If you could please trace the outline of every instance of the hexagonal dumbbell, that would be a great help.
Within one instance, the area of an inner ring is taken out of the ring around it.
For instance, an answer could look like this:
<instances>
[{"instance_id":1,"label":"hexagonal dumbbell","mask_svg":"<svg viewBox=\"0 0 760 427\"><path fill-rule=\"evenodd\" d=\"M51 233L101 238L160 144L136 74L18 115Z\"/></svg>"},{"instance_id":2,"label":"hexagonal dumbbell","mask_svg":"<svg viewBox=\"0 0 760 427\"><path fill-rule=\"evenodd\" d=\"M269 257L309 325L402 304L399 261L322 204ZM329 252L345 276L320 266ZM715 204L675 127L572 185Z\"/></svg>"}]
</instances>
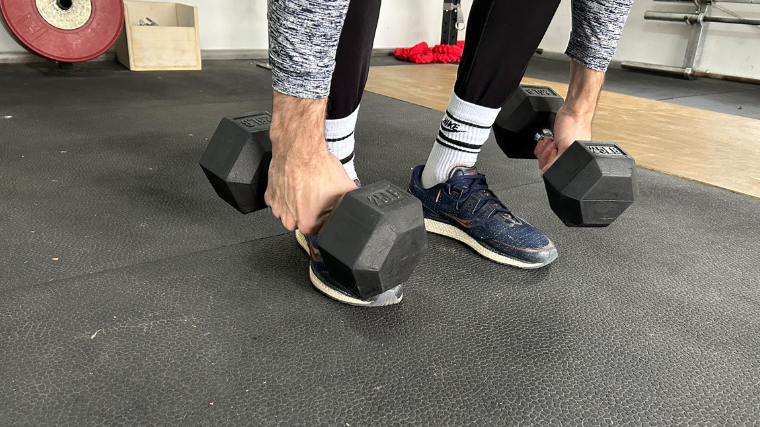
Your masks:
<instances>
[{"instance_id":1,"label":"hexagonal dumbbell","mask_svg":"<svg viewBox=\"0 0 760 427\"><path fill-rule=\"evenodd\" d=\"M267 187L268 172L272 149L269 134L271 115L267 112L260 111L233 117L224 117L218 126L200 160L200 165L219 197L244 214L260 210L267 207L263 197Z\"/></svg>"},{"instance_id":2,"label":"hexagonal dumbbell","mask_svg":"<svg viewBox=\"0 0 760 427\"><path fill-rule=\"evenodd\" d=\"M613 142L575 141L546 171L543 176L550 205L555 214L568 226L587 226L596 227L609 225L631 205L637 196L638 191L635 162L633 158ZM552 131L557 112L563 104L563 99L549 87L521 85L515 94L502 108L493 126L494 135L499 146L509 158L535 158L534 151L536 144L543 138L553 136Z\"/></svg>"},{"instance_id":3,"label":"hexagonal dumbbell","mask_svg":"<svg viewBox=\"0 0 760 427\"><path fill-rule=\"evenodd\" d=\"M347 193L328 218L320 231L318 243L321 254L331 276L348 290L363 299L371 298L408 280L425 252L427 243L421 202L401 188L382 180ZM219 197L243 214L267 208L264 200L271 154L269 131L272 116L267 112L255 112L237 116L223 118L201 158L200 165Z\"/></svg>"},{"instance_id":4,"label":"hexagonal dumbbell","mask_svg":"<svg viewBox=\"0 0 760 427\"><path fill-rule=\"evenodd\" d=\"M343 285L356 290L364 299L378 294L408 280L422 256L427 245L421 202L403 189L386 181L380 181L347 193L320 230L318 244L323 259L331 276Z\"/></svg>"}]
</instances>

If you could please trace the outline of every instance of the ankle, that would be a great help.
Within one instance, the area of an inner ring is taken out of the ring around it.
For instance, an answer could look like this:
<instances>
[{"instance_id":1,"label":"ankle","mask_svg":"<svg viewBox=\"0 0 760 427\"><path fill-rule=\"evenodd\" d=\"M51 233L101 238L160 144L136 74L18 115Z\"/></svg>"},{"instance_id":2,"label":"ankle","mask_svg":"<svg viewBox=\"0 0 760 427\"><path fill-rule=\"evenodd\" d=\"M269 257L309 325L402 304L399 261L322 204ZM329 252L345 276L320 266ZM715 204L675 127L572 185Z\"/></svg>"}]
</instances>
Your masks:
<instances>
[{"instance_id":1,"label":"ankle","mask_svg":"<svg viewBox=\"0 0 760 427\"><path fill-rule=\"evenodd\" d=\"M422 175L422 185L428 188L446 181L452 169L459 166L470 167L475 164L481 148L489 136L490 130L500 110L481 106L460 99L456 93L452 92L446 112L442 119L438 134Z\"/></svg>"},{"instance_id":2,"label":"ankle","mask_svg":"<svg viewBox=\"0 0 760 427\"><path fill-rule=\"evenodd\" d=\"M354 167L354 153L355 139L354 134L355 126L358 116L359 107L355 111L345 118L325 120L325 136L328 150L340 160L348 176L353 180L357 179L357 174Z\"/></svg>"}]
</instances>

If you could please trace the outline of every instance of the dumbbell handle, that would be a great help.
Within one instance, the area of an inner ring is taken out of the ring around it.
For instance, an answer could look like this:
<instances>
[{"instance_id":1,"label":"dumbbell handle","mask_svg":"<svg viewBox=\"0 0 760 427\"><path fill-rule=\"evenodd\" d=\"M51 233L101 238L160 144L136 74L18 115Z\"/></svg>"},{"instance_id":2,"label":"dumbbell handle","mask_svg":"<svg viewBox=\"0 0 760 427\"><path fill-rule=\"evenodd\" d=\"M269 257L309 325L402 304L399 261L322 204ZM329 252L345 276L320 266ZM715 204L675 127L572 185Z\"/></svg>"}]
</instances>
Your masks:
<instances>
[{"instance_id":1,"label":"dumbbell handle","mask_svg":"<svg viewBox=\"0 0 760 427\"><path fill-rule=\"evenodd\" d=\"M620 155L630 157L616 144L612 142L577 141L573 142L590 148L590 151L598 155ZM537 143L542 140L549 137L554 138L554 133L550 130L545 128L534 135L534 141Z\"/></svg>"},{"instance_id":2,"label":"dumbbell handle","mask_svg":"<svg viewBox=\"0 0 760 427\"><path fill-rule=\"evenodd\" d=\"M572 144L578 144L587 147L590 151L596 155L619 155L631 157L626 153L616 144L612 142L576 141ZM534 141L537 143L542 140L549 137L554 138L554 133L550 130L545 128L534 135Z\"/></svg>"},{"instance_id":3,"label":"dumbbell handle","mask_svg":"<svg viewBox=\"0 0 760 427\"><path fill-rule=\"evenodd\" d=\"M534 137L534 141L537 143L542 140L549 137L554 138L553 132L550 130L545 128L535 134Z\"/></svg>"}]
</instances>

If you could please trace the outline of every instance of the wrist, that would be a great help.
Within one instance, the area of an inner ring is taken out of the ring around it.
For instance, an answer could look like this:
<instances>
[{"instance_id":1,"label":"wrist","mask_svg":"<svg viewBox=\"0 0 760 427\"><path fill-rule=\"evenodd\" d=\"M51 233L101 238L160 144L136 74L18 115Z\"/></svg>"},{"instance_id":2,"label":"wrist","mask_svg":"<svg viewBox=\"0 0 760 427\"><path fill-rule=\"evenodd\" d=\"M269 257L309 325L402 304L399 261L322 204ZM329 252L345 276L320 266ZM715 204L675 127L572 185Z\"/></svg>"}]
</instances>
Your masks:
<instances>
[{"instance_id":1,"label":"wrist","mask_svg":"<svg viewBox=\"0 0 760 427\"><path fill-rule=\"evenodd\" d=\"M585 67L577 62L572 60L570 70L570 78L567 95L563 106L561 109L564 114L581 122L586 122L590 123L593 118L604 81L605 73Z\"/></svg>"},{"instance_id":2,"label":"wrist","mask_svg":"<svg viewBox=\"0 0 760 427\"><path fill-rule=\"evenodd\" d=\"M322 150L326 150L324 131L326 104L326 98L321 100L297 98L274 91L273 97L272 120L270 127L270 137L272 144L272 151L273 157L294 156L308 157L318 153Z\"/></svg>"},{"instance_id":3,"label":"wrist","mask_svg":"<svg viewBox=\"0 0 760 427\"><path fill-rule=\"evenodd\" d=\"M593 120L595 111L593 107L573 105L564 104L557 113L557 118L562 117L565 119L569 119L581 126L590 126Z\"/></svg>"}]
</instances>

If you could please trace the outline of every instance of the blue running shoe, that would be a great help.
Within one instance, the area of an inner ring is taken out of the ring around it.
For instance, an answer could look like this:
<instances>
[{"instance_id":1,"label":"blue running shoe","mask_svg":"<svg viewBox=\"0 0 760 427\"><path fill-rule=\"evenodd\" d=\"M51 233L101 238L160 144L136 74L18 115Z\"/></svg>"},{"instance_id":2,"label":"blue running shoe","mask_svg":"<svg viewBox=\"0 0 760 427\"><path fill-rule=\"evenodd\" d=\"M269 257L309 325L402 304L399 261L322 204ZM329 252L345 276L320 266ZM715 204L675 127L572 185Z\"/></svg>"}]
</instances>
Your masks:
<instances>
[{"instance_id":1,"label":"blue running shoe","mask_svg":"<svg viewBox=\"0 0 760 427\"><path fill-rule=\"evenodd\" d=\"M318 246L318 236L313 236L307 237L298 230L295 231L296 237L299 244L310 256L310 279L313 285L321 292L331 298L350 305L368 307L377 307L391 305L399 303L403 297L403 285L399 285L386 291L381 294L366 300L361 298L353 292L331 278L323 261ZM361 186L359 180L355 179L358 188Z\"/></svg>"},{"instance_id":2,"label":"blue running shoe","mask_svg":"<svg viewBox=\"0 0 760 427\"><path fill-rule=\"evenodd\" d=\"M543 267L557 258L558 254L554 245L544 234L531 224L513 214L488 188L485 176L478 173L474 167L459 167L452 170L447 181L427 189L422 186L420 178L425 165L420 165L414 169L409 189L412 194L422 201L426 228L428 232L439 234L461 241L483 256L496 262L526 269L533 269Z\"/></svg>"},{"instance_id":3,"label":"blue running shoe","mask_svg":"<svg viewBox=\"0 0 760 427\"><path fill-rule=\"evenodd\" d=\"M296 233L296 238L300 246L309 254L311 259L310 266L310 279L313 285L321 292L329 297L341 302L355 306L372 307L376 307L397 304L402 300L403 294L403 285L399 285L381 294L366 300L362 299L357 295L344 287L339 283L331 278L323 261L320 254L317 243L317 236L313 236L307 237L297 230Z\"/></svg>"}]
</instances>

